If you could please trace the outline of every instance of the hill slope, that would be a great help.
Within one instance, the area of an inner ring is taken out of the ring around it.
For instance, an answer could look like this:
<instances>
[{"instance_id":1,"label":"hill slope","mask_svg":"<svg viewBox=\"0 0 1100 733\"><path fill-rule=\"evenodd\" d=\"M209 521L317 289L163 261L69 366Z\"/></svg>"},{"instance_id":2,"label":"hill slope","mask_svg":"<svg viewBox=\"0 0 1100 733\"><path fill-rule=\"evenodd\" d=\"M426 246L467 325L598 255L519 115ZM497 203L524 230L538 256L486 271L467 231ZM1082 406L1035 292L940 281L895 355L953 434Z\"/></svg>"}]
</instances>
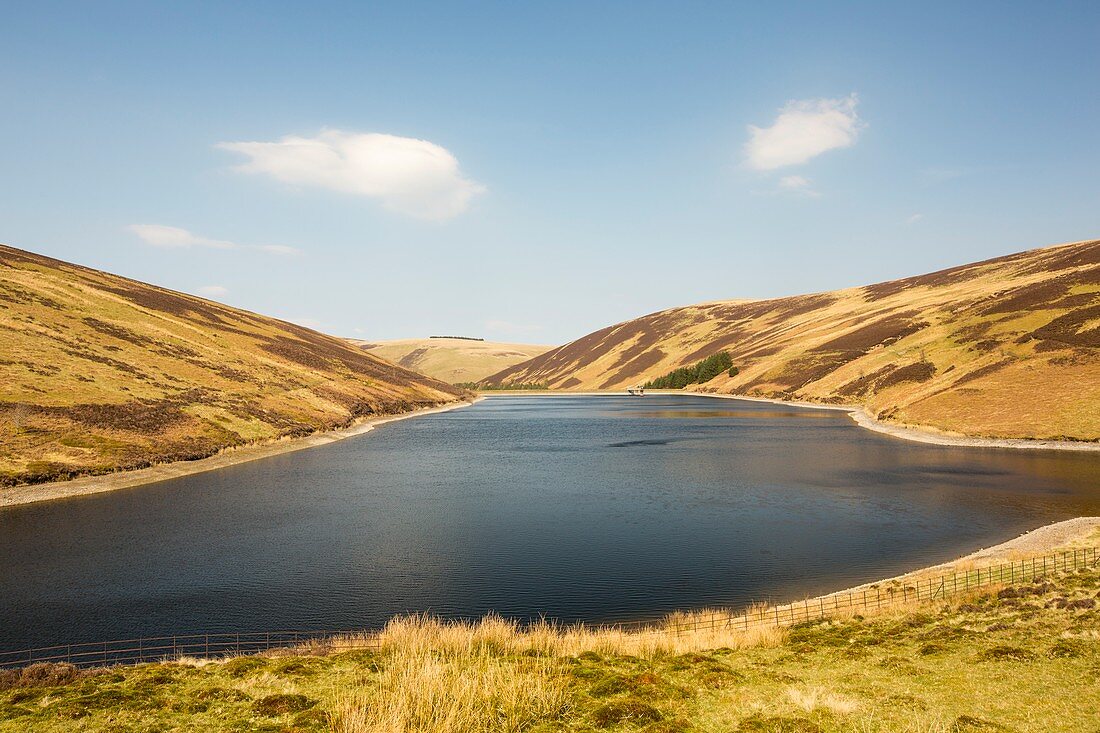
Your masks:
<instances>
[{"instance_id":1,"label":"hill slope","mask_svg":"<svg viewBox=\"0 0 1100 733\"><path fill-rule=\"evenodd\" d=\"M340 340L299 326L87 268L0 245L0 485L61 479L81 474L142 467L152 463L206 457L225 447L344 426L361 416L398 412L457 400L460 390L395 366Z\"/></svg>"},{"instance_id":2,"label":"hill slope","mask_svg":"<svg viewBox=\"0 0 1100 733\"><path fill-rule=\"evenodd\" d=\"M493 342L456 338L428 338L370 342L361 340L351 340L354 344L382 358L412 370L452 384L479 381L490 375L548 351L551 346Z\"/></svg>"},{"instance_id":3,"label":"hill slope","mask_svg":"<svg viewBox=\"0 0 1100 733\"><path fill-rule=\"evenodd\" d=\"M716 302L666 310L603 329L487 378L487 383L544 382L557 389L614 389L640 383L724 350L729 352L739 373L732 377L724 373L694 390L837 403L862 404L881 419L975 436L1100 440L1100 241L1086 241L1020 253L910 278L845 290L768 300Z\"/></svg>"}]
</instances>

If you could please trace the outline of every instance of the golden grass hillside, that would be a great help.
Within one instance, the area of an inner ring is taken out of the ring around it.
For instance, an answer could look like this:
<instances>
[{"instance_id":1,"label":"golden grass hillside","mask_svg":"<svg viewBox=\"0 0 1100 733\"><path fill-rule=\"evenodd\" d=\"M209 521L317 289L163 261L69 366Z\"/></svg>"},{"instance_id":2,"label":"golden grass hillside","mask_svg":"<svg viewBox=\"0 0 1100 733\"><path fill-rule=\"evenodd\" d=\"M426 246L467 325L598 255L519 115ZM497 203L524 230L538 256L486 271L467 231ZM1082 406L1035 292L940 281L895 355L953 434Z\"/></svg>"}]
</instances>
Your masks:
<instances>
[{"instance_id":1,"label":"golden grass hillside","mask_svg":"<svg viewBox=\"0 0 1100 733\"><path fill-rule=\"evenodd\" d=\"M406 368L452 384L476 382L495 373L548 351L551 346L494 342L460 338L435 337L423 339L410 339L382 341L351 340L354 344L382 358Z\"/></svg>"},{"instance_id":2,"label":"golden grass hillside","mask_svg":"<svg viewBox=\"0 0 1100 733\"><path fill-rule=\"evenodd\" d=\"M0 486L142 467L161 462L202 458L231 446L346 426L361 417L398 412L455 401L461 392L447 384L405 370L340 340L299 326L194 297L0 245Z\"/></svg>"},{"instance_id":3,"label":"golden grass hillside","mask_svg":"<svg viewBox=\"0 0 1100 733\"><path fill-rule=\"evenodd\" d=\"M692 387L703 391L864 406L879 419L972 436L1100 441L1100 241L1093 240L1029 251L924 275L863 287L769 300L713 302L663 311L603 329L487 378L487 384L539 382L556 389L617 389L641 383L724 350L729 352L738 371Z\"/></svg>"}]
</instances>

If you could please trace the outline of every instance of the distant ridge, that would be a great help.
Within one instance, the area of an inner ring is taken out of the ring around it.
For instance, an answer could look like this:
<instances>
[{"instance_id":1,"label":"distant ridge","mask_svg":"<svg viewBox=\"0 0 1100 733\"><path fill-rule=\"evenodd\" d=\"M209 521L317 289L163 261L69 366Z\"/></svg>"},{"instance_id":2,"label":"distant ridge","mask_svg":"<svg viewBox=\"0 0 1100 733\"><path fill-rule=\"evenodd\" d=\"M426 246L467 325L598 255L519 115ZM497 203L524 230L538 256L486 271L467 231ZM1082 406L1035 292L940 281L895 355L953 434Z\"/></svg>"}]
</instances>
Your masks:
<instances>
[{"instance_id":1,"label":"distant ridge","mask_svg":"<svg viewBox=\"0 0 1100 733\"><path fill-rule=\"evenodd\" d=\"M374 342L359 340L351 340L354 344L376 355L410 369L452 384L476 382L493 373L547 351L550 346L492 342L477 338L446 336L432 336L425 339L410 339Z\"/></svg>"},{"instance_id":2,"label":"distant ridge","mask_svg":"<svg viewBox=\"0 0 1100 733\"><path fill-rule=\"evenodd\" d=\"M934 428L970 436L1097 441L1100 437L1100 241L1090 240L1018 253L923 275L857 288L767 300L713 302L662 311L605 328L487 377L487 384L546 382L553 389L619 389L646 381L727 350L735 370L688 389L784 399L863 405L881 420Z\"/></svg>"}]
</instances>

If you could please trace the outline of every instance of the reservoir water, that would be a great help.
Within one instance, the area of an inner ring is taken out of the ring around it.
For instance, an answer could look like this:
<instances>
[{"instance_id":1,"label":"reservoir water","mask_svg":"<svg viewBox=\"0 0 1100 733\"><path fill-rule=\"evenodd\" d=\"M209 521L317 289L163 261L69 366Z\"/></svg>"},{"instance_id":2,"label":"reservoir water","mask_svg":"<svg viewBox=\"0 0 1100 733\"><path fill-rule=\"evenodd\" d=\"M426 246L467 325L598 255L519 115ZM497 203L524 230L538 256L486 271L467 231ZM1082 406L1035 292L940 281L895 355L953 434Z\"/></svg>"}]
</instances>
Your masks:
<instances>
[{"instance_id":1,"label":"reservoir water","mask_svg":"<svg viewBox=\"0 0 1100 733\"><path fill-rule=\"evenodd\" d=\"M525 619L543 615L563 620L618 620L653 616L672 609L790 599L847 586L949 559L1055 520L1100 513L1100 454L944 447L902 441L859 428L842 412L668 394L641 398L568 396L492 397L474 406L385 425L360 438L138 488L0 511L0 651L45 644L195 632L372 628L399 612L427 611L447 616L478 616L490 611Z\"/></svg>"}]
</instances>

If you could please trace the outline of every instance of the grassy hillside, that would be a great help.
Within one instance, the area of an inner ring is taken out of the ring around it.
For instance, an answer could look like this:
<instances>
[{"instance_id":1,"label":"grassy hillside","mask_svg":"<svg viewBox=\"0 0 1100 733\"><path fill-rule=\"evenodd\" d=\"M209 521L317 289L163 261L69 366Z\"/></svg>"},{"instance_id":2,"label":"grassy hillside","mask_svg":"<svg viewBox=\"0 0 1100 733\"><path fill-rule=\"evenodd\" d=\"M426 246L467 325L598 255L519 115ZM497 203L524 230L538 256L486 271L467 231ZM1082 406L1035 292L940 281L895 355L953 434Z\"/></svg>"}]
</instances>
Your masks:
<instances>
[{"instance_id":1,"label":"grassy hillside","mask_svg":"<svg viewBox=\"0 0 1100 733\"><path fill-rule=\"evenodd\" d=\"M457 400L458 389L395 366L340 340L286 322L0 245L0 486L140 467L153 463L206 457L224 447L343 426L362 416L397 412Z\"/></svg>"},{"instance_id":2,"label":"grassy hillside","mask_svg":"<svg viewBox=\"0 0 1100 733\"><path fill-rule=\"evenodd\" d=\"M1086 440L1100 440L1100 241L1087 241L1025 252L906 279L837 291L760 301L715 302L667 310L603 329L489 377L487 383L541 382L558 389L615 389L640 383L726 350L738 371L733 377L726 373L691 389L832 403L863 404L881 419L975 436Z\"/></svg>"},{"instance_id":3,"label":"grassy hillside","mask_svg":"<svg viewBox=\"0 0 1100 733\"><path fill-rule=\"evenodd\" d=\"M1096 612L1100 570L1084 568L1005 586L993 586L967 596L866 615L841 615L785 628L637 634L545 626L523 630L499 619L450 626L427 619L397 619L377 636L345 639L338 647L319 645L262 656L207 660L190 659L135 667L80 671L65 665L39 664L20 671L0 671L0 731L99 732L171 730L366 733L632 732L661 733L842 733L1045 733L1052 731L1091 733L1099 728L1100 617Z\"/></svg>"},{"instance_id":4,"label":"grassy hillside","mask_svg":"<svg viewBox=\"0 0 1100 733\"><path fill-rule=\"evenodd\" d=\"M550 346L493 342L456 338L427 338L375 342L356 340L351 342L378 356L409 369L452 384L480 381L490 375L548 351Z\"/></svg>"}]
</instances>

